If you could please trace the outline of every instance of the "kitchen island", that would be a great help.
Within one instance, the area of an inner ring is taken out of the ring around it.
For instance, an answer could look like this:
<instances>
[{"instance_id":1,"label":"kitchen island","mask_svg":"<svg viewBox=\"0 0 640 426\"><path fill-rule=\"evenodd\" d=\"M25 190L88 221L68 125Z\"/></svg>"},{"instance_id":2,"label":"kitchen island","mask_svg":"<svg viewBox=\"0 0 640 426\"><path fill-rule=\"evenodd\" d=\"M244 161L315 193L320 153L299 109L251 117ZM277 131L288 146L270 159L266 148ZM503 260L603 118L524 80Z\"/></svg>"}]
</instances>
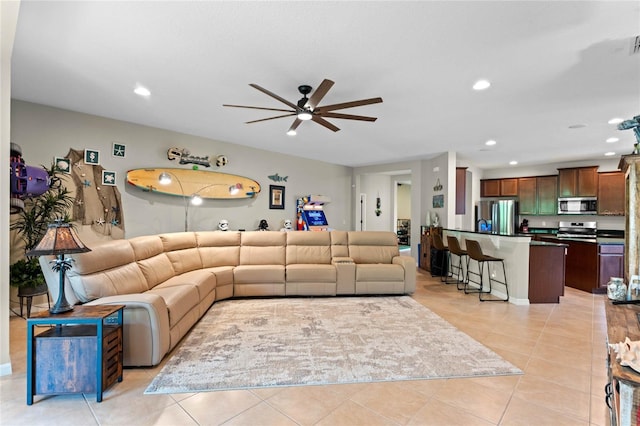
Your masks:
<instances>
[{"instance_id":1,"label":"kitchen island","mask_svg":"<svg viewBox=\"0 0 640 426\"><path fill-rule=\"evenodd\" d=\"M530 276L530 260L534 260L534 266L546 259L556 258L556 262L562 263L554 267L557 271L564 270L564 256L557 258L558 253L563 253L565 245L560 242L542 242L532 241L531 236L525 235L506 235L451 229L443 229L444 240L446 241L446 236L451 235L457 238L464 249L466 239L471 239L479 242L484 254L504 259L509 292L509 302L518 305L526 305L530 303L548 303L559 298L563 293L563 286L564 276L557 275L555 281L551 284L545 281L544 277ZM496 297L505 298L506 294L501 286L498 286L491 291ZM488 273L497 274L497 278L501 280L501 268L494 269L492 265ZM534 293L534 299L530 302L530 283ZM537 265L535 273L544 272ZM471 261L475 269L475 262Z\"/></svg>"},{"instance_id":2,"label":"kitchen island","mask_svg":"<svg viewBox=\"0 0 640 426\"><path fill-rule=\"evenodd\" d=\"M560 238L553 236L541 236L541 240L556 243L563 243L568 245L566 263L566 272L565 285L591 293L606 293L606 286L611 277L624 277L624 238L605 238L601 237L588 239L582 238Z\"/></svg>"},{"instance_id":3,"label":"kitchen island","mask_svg":"<svg viewBox=\"0 0 640 426\"><path fill-rule=\"evenodd\" d=\"M443 229L443 238L446 242L446 235L455 236L459 241L462 248L466 247L465 240L469 239L478 241L484 254L504 259L504 263L506 272L509 291L509 302L518 305L529 305L528 289L529 283L529 252L531 237L514 235L501 235L482 232L466 231L450 229ZM502 298L506 298L506 293L499 287L492 290L493 295ZM494 274L503 272L495 270L492 265L489 272ZM475 262L471 260L471 267L475 268Z\"/></svg>"}]
</instances>

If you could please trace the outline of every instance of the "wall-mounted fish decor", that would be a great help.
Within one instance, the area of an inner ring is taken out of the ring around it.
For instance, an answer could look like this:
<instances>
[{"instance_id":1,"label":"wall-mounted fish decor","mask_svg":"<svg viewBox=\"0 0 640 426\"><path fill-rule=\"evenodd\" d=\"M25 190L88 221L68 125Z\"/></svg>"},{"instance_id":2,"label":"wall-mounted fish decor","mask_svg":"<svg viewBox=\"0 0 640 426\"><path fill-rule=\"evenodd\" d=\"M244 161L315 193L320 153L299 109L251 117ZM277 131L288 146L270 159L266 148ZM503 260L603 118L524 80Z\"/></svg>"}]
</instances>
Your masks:
<instances>
[{"instance_id":1,"label":"wall-mounted fish decor","mask_svg":"<svg viewBox=\"0 0 640 426\"><path fill-rule=\"evenodd\" d=\"M275 182L287 182L288 176L279 176L277 172L276 174L270 175L267 177L271 180Z\"/></svg>"}]
</instances>

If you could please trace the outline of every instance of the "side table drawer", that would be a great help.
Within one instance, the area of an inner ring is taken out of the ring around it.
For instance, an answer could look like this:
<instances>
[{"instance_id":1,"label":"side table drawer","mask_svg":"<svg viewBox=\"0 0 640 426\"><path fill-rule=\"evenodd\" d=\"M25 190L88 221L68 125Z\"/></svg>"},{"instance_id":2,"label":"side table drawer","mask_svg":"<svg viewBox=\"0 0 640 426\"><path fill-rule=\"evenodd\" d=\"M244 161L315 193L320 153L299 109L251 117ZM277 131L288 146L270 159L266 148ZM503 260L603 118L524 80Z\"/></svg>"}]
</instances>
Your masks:
<instances>
[{"instance_id":1,"label":"side table drawer","mask_svg":"<svg viewBox=\"0 0 640 426\"><path fill-rule=\"evenodd\" d=\"M96 393L97 351L96 325L76 325L69 326L55 327L35 337L34 365L35 369L35 394L88 393ZM103 335L103 390L113 384L121 374L122 368L122 328L118 326L104 326Z\"/></svg>"}]
</instances>

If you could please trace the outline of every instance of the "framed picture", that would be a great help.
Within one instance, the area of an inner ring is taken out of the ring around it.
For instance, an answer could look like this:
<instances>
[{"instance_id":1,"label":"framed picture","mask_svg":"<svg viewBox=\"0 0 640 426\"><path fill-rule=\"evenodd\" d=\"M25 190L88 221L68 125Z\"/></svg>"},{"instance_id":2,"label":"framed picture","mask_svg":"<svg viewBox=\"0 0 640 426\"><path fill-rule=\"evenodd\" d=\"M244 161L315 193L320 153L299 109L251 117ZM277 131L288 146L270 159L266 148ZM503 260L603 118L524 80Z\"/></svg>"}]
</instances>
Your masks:
<instances>
[{"instance_id":1,"label":"framed picture","mask_svg":"<svg viewBox=\"0 0 640 426\"><path fill-rule=\"evenodd\" d=\"M444 205L444 195L434 195L433 198L433 208L442 208Z\"/></svg>"},{"instance_id":2,"label":"framed picture","mask_svg":"<svg viewBox=\"0 0 640 426\"><path fill-rule=\"evenodd\" d=\"M103 170L102 173L102 185L116 186L116 172L114 171L109 171Z\"/></svg>"},{"instance_id":3,"label":"framed picture","mask_svg":"<svg viewBox=\"0 0 640 426\"><path fill-rule=\"evenodd\" d=\"M70 173L71 169L71 162L68 158L60 157L54 157L54 163L59 170L64 173Z\"/></svg>"},{"instance_id":4,"label":"framed picture","mask_svg":"<svg viewBox=\"0 0 640 426\"><path fill-rule=\"evenodd\" d=\"M126 152L126 145L123 144L118 142L113 142L112 147L112 156L114 157L125 158Z\"/></svg>"},{"instance_id":5,"label":"framed picture","mask_svg":"<svg viewBox=\"0 0 640 426\"><path fill-rule=\"evenodd\" d=\"M269 206L270 209L285 209L285 203L284 199L285 195L285 186L270 185L269 188L270 191Z\"/></svg>"},{"instance_id":6,"label":"framed picture","mask_svg":"<svg viewBox=\"0 0 640 426\"><path fill-rule=\"evenodd\" d=\"M100 163L100 152L97 150L85 149L84 154L84 162L85 164L94 165L99 165Z\"/></svg>"}]
</instances>

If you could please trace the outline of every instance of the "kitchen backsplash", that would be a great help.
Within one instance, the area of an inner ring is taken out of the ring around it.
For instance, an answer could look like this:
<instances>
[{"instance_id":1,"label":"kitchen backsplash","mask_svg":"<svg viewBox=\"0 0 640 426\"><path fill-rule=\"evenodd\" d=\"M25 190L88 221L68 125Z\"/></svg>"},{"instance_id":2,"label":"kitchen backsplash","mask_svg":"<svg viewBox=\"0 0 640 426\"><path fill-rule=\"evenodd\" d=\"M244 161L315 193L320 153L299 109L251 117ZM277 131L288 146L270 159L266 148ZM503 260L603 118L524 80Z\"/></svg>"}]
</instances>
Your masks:
<instances>
[{"instance_id":1,"label":"kitchen backsplash","mask_svg":"<svg viewBox=\"0 0 640 426\"><path fill-rule=\"evenodd\" d=\"M519 218L518 224L521 224L523 218L528 219L530 228L558 228L558 221L573 221L578 222L593 221L597 221L597 228L601 230L605 229L610 230L625 230L624 216L608 216L586 215L574 215L552 216L536 216L520 215Z\"/></svg>"}]
</instances>

